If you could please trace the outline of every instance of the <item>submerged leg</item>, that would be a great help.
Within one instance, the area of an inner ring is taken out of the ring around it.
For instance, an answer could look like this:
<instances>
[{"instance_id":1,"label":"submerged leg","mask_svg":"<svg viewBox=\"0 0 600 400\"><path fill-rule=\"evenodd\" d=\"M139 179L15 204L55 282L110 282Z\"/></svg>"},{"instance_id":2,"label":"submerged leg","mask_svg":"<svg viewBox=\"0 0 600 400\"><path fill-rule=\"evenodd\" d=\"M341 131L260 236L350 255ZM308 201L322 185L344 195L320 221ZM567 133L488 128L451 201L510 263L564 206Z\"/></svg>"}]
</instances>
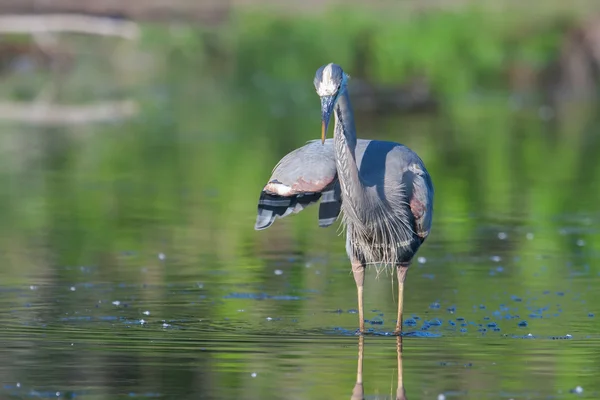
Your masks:
<instances>
[{"instance_id":1,"label":"submerged leg","mask_svg":"<svg viewBox=\"0 0 600 400\"><path fill-rule=\"evenodd\" d=\"M364 333L364 324L363 301L363 289L364 281L365 267L363 263L356 261L352 261L352 269L357 288L358 305L359 321L359 331L361 334Z\"/></svg>"},{"instance_id":2,"label":"submerged leg","mask_svg":"<svg viewBox=\"0 0 600 400\"><path fill-rule=\"evenodd\" d=\"M400 335L402 331L403 306L403 299L404 283L408 269L410 263L401 263L396 266L397 271L398 285L398 311L396 327L394 334Z\"/></svg>"}]
</instances>

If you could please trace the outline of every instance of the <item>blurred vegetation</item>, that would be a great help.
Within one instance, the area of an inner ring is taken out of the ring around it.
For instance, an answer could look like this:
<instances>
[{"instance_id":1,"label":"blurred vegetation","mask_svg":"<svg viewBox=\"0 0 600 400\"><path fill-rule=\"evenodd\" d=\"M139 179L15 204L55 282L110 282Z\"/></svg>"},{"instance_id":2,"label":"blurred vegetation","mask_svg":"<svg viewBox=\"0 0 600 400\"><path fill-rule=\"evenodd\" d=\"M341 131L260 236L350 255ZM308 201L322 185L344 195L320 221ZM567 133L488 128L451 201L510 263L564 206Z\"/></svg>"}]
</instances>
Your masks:
<instances>
[{"instance_id":1,"label":"blurred vegetation","mask_svg":"<svg viewBox=\"0 0 600 400\"><path fill-rule=\"evenodd\" d=\"M482 87L488 89L506 89L506 75L510 66L524 64L539 71L556 59L566 29L576 21L576 17L567 15L536 17L537 8L531 10L531 14L515 15L512 10L501 12L487 12L473 6L462 12L448 11L403 15L392 12L386 15L351 10L332 11L320 16L303 16L285 17L259 13L237 15L223 36L227 38L222 47L230 50L237 67L236 84L247 81L249 73L259 72L275 79L297 79L307 75L305 65L320 65L326 60L334 60L350 71L358 68L365 69L370 79L386 84L402 82L415 74L423 74L429 78L435 90L444 95L460 95Z\"/></svg>"}]
</instances>

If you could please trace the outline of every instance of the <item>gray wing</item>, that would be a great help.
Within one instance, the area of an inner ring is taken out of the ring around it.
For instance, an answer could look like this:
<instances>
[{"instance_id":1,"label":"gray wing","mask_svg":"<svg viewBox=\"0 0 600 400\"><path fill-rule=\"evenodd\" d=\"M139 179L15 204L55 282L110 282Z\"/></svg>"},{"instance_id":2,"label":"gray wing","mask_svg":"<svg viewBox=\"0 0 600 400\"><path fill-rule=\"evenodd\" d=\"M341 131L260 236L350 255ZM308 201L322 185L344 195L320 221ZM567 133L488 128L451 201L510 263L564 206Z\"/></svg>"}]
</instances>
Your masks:
<instances>
[{"instance_id":1,"label":"gray wing","mask_svg":"<svg viewBox=\"0 0 600 400\"><path fill-rule=\"evenodd\" d=\"M429 234L431 226L433 210L433 199L434 191L431 179L425 168L421 166L413 165L411 169L414 174L412 182L412 195L409 202L412 213L415 219L416 234L424 240Z\"/></svg>"},{"instance_id":2,"label":"gray wing","mask_svg":"<svg viewBox=\"0 0 600 400\"><path fill-rule=\"evenodd\" d=\"M413 219L415 233L424 241L429 234L432 220L434 190L430 175L426 169L424 164L417 154L404 145L400 145L394 149L399 156L395 158L400 161L401 167L397 170L402 173L401 181Z\"/></svg>"},{"instance_id":3,"label":"gray wing","mask_svg":"<svg viewBox=\"0 0 600 400\"><path fill-rule=\"evenodd\" d=\"M362 178L369 185L376 189L395 191L401 188L406 198L406 203L412 215L411 222L414 226L415 233L423 240L429 235L432 219L434 190L432 182L423 162L416 153L404 145L393 142L374 140L370 141L362 140L357 143L356 155ZM386 193L378 193L379 198L387 198Z\"/></svg>"},{"instance_id":4,"label":"gray wing","mask_svg":"<svg viewBox=\"0 0 600 400\"><path fill-rule=\"evenodd\" d=\"M282 218L292 213L297 213L321 199L319 214L319 226L324 227L331 225L338 217L341 207L341 200L334 155L333 140L328 138L323 146L320 140L311 141L283 157L275 167L271 177L261 192L259 200L255 229L260 230L265 229L272 225L276 218Z\"/></svg>"}]
</instances>

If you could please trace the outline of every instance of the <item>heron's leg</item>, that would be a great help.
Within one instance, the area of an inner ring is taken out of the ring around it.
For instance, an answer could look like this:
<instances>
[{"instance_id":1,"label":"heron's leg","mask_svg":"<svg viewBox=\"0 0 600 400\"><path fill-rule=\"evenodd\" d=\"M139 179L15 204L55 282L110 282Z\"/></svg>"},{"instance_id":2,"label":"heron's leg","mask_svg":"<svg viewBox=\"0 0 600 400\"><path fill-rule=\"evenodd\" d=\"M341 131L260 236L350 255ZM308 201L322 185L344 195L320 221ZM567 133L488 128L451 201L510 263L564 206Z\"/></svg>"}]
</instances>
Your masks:
<instances>
[{"instance_id":1,"label":"heron's leg","mask_svg":"<svg viewBox=\"0 0 600 400\"><path fill-rule=\"evenodd\" d=\"M396 328L394 333L398 335L402 333L403 304L403 299L404 283L409 266L410 263L401 263L396 266L397 271L398 285L398 310Z\"/></svg>"},{"instance_id":2,"label":"heron's leg","mask_svg":"<svg viewBox=\"0 0 600 400\"><path fill-rule=\"evenodd\" d=\"M352 261L352 270L357 287L358 306L359 320L359 331L361 334L364 333L364 322L363 299L363 290L364 280L365 268L364 264L358 261Z\"/></svg>"}]
</instances>

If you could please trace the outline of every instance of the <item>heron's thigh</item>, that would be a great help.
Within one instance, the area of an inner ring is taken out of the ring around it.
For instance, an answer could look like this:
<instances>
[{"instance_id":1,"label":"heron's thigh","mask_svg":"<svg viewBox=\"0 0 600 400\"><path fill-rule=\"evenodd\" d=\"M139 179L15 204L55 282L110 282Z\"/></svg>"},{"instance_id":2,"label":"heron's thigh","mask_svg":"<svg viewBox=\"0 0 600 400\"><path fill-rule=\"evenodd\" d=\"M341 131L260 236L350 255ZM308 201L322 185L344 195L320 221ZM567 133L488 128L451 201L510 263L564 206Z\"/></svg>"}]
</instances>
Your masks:
<instances>
[{"instance_id":1,"label":"heron's thigh","mask_svg":"<svg viewBox=\"0 0 600 400\"><path fill-rule=\"evenodd\" d=\"M356 248L351 244L351 235L349 231L347 231L346 240L346 252L353 266L358 264L362 264L364 268L365 264L365 258L363 254Z\"/></svg>"},{"instance_id":2,"label":"heron's thigh","mask_svg":"<svg viewBox=\"0 0 600 400\"><path fill-rule=\"evenodd\" d=\"M404 283L409 267L410 263L408 262L403 262L405 263L400 263L396 265L397 274L398 280L398 282L403 283Z\"/></svg>"}]
</instances>

